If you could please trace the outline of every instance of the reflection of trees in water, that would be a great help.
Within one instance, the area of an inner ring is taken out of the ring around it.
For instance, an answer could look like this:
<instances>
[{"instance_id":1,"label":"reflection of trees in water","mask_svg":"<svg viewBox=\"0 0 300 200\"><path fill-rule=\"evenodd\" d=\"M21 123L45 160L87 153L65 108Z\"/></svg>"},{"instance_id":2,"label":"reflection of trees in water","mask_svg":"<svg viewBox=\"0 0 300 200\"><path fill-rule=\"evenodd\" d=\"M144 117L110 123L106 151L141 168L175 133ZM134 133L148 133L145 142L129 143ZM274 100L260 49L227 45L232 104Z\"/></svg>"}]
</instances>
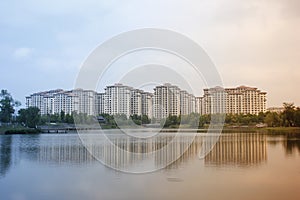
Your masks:
<instances>
[{"instance_id":1,"label":"reflection of trees in water","mask_svg":"<svg viewBox=\"0 0 300 200\"><path fill-rule=\"evenodd\" d=\"M295 154L298 151L300 154L300 134L296 134L296 133L294 134L289 134L285 135L285 137L286 139L282 141L283 146L285 149L286 154L291 155Z\"/></svg>"},{"instance_id":2,"label":"reflection of trees in water","mask_svg":"<svg viewBox=\"0 0 300 200\"><path fill-rule=\"evenodd\" d=\"M12 137L8 135L9 136L1 136L0 139L0 177L5 176L5 175L9 169L11 165L11 151Z\"/></svg>"},{"instance_id":3,"label":"reflection of trees in water","mask_svg":"<svg viewBox=\"0 0 300 200\"><path fill-rule=\"evenodd\" d=\"M281 144L284 148L286 155L293 155L297 153L297 152L300 153L300 133L294 132L287 133L285 132L273 132L269 134L268 135L268 144L272 145L273 146L279 145Z\"/></svg>"},{"instance_id":4,"label":"reflection of trees in water","mask_svg":"<svg viewBox=\"0 0 300 200\"><path fill-rule=\"evenodd\" d=\"M246 134L240 133L242 134L223 134L222 136L211 152L205 157L205 164L210 165L224 165L243 166L247 166L255 164L259 164L267 160L267 152L266 148L267 144L266 140L266 136L262 134Z\"/></svg>"}]
</instances>

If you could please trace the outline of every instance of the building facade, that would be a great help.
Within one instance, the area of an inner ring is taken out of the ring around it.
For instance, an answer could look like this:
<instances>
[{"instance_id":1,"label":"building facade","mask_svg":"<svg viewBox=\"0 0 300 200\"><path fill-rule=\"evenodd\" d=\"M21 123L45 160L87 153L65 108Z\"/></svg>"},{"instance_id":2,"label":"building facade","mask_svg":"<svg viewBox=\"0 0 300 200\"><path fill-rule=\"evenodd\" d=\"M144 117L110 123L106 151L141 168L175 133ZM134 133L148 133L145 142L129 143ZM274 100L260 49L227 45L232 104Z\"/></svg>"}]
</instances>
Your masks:
<instances>
[{"instance_id":1,"label":"building facade","mask_svg":"<svg viewBox=\"0 0 300 200\"><path fill-rule=\"evenodd\" d=\"M107 86L105 89L105 98L106 96L105 103L105 107L104 109L106 114L113 115L120 114L124 114L128 117L129 117L131 112L130 108L131 92L131 87L125 86L121 84L116 84L112 86Z\"/></svg>"},{"instance_id":2,"label":"building facade","mask_svg":"<svg viewBox=\"0 0 300 200\"><path fill-rule=\"evenodd\" d=\"M154 112L154 118L159 120L167 117L170 115L176 116L183 115L187 115L196 112L196 100L195 96L191 94L184 90L182 90L177 86L166 83L166 84L155 87L154 92L153 108Z\"/></svg>"},{"instance_id":3,"label":"building facade","mask_svg":"<svg viewBox=\"0 0 300 200\"><path fill-rule=\"evenodd\" d=\"M95 97L96 99L95 104L96 114L100 114L98 115L105 113L106 101L106 94L104 93L96 93L96 97Z\"/></svg>"},{"instance_id":4,"label":"building facade","mask_svg":"<svg viewBox=\"0 0 300 200\"><path fill-rule=\"evenodd\" d=\"M201 111L201 114L213 114L217 113L236 114L253 114L257 115L261 112L266 112L266 92L259 91L257 88L242 86L235 88L225 88L217 87L208 89L204 89L204 96L197 101L198 107L202 107L197 111Z\"/></svg>"},{"instance_id":5,"label":"building facade","mask_svg":"<svg viewBox=\"0 0 300 200\"><path fill-rule=\"evenodd\" d=\"M141 93L142 107L142 115L144 115L148 116L148 118L152 119L153 117L153 100L154 102L153 94L148 92L143 92Z\"/></svg>"},{"instance_id":6,"label":"building facade","mask_svg":"<svg viewBox=\"0 0 300 200\"><path fill-rule=\"evenodd\" d=\"M228 88L216 87L203 90L205 94L201 97L196 97L184 90L182 90L177 86L168 83L154 87L154 93L147 92L120 84L116 84L106 87L103 93L98 93L92 90L77 89L66 91L60 89L34 93L26 98L26 107L39 107L41 115L58 114L63 111L67 114L72 114L73 112L91 115L110 114L108 115L124 114L128 117L135 115L147 115L150 119L154 118L158 120L167 118L170 115L174 116L187 115L192 113L207 114L227 113L234 114L258 114L261 112L266 112L266 93L252 87L241 86L236 88Z\"/></svg>"}]
</instances>

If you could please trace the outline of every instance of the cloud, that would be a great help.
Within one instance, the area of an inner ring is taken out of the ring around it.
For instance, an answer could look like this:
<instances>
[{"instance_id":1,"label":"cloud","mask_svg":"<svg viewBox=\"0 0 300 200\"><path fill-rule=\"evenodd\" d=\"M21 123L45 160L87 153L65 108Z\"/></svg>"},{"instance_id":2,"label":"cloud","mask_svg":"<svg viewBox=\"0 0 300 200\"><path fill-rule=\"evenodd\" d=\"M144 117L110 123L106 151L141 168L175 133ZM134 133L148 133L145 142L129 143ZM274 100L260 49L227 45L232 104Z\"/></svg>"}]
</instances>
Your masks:
<instances>
[{"instance_id":1,"label":"cloud","mask_svg":"<svg viewBox=\"0 0 300 200\"><path fill-rule=\"evenodd\" d=\"M15 49L13 53L13 57L17 59L22 59L29 58L32 54L34 50L33 48L24 47L20 47L20 48Z\"/></svg>"}]
</instances>

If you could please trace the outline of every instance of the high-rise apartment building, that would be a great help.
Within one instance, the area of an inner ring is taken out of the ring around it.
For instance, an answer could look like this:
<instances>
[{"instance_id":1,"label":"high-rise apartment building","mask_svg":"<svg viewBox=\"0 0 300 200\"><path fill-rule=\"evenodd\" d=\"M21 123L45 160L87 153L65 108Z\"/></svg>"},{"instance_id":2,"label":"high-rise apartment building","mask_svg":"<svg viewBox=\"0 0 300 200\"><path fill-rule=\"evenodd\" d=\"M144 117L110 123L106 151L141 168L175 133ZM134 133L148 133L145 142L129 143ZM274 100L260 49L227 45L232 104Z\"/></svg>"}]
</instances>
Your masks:
<instances>
[{"instance_id":1,"label":"high-rise apartment building","mask_svg":"<svg viewBox=\"0 0 300 200\"><path fill-rule=\"evenodd\" d=\"M202 110L201 108L202 113L200 114L208 114L225 113L226 111L226 106L227 94L222 87L214 87L216 88L204 89L204 95L201 99L202 103L201 101Z\"/></svg>"},{"instance_id":2,"label":"high-rise apartment building","mask_svg":"<svg viewBox=\"0 0 300 200\"><path fill-rule=\"evenodd\" d=\"M96 93L96 97L94 98L96 98L95 103L96 114L99 114L97 115L105 113L106 101L106 94L104 93Z\"/></svg>"},{"instance_id":3,"label":"high-rise apartment building","mask_svg":"<svg viewBox=\"0 0 300 200\"><path fill-rule=\"evenodd\" d=\"M142 95L143 91L138 89L135 89L131 88L130 101L130 114L133 115L142 115Z\"/></svg>"},{"instance_id":4,"label":"high-rise apartment building","mask_svg":"<svg viewBox=\"0 0 300 200\"><path fill-rule=\"evenodd\" d=\"M71 93L78 97L78 113L83 113L89 115L95 115L96 113L95 100L96 102L96 92L92 90L74 89L76 90L71 90Z\"/></svg>"},{"instance_id":5,"label":"high-rise apartment building","mask_svg":"<svg viewBox=\"0 0 300 200\"><path fill-rule=\"evenodd\" d=\"M201 107L201 114L227 113L234 114L258 114L261 112L266 112L266 92L259 91L257 88L242 86L235 88L225 88L217 87L208 89L204 89L204 96L198 100L198 103Z\"/></svg>"},{"instance_id":6,"label":"high-rise apartment building","mask_svg":"<svg viewBox=\"0 0 300 200\"><path fill-rule=\"evenodd\" d=\"M153 94L148 92L143 92L141 93L142 107L142 115L145 115L149 117L147 118L152 118L153 116L153 103L154 97L153 99Z\"/></svg>"},{"instance_id":7,"label":"high-rise apartment building","mask_svg":"<svg viewBox=\"0 0 300 200\"><path fill-rule=\"evenodd\" d=\"M266 93L252 87L241 86L236 88L228 88L216 87L203 90L205 94L201 97L196 97L184 90L182 90L177 86L168 83L154 87L154 94L120 84L116 84L106 87L104 93L100 93L90 90L77 89L66 91L59 89L35 93L25 98L27 107L31 106L40 108L41 115L54 114L63 111L67 114L75 113L84 113L88 115L97 115L105 113L111 115L124 114L128 117L132 115L146 115L152 119L153 117L158 120L163 119L171 115L175 116L186 115L193 113L206 114L226 113L239 114L256 114L266 111Z\"/></svg>"},{"instance_id":8,"label":"high-rise apartment building","mask_svg":"<svg viewBox=\"0 0 300 200\"><path fill-rule=\"evenodd\" d=\"M159 120L167 117L170 115L178 116L181 115L187 115L196 111L196 98L191 94L184 90L182 90L177 86L166 83L166 84L155 87L154 92L154 100L153 104L154 110L154 117Z\"/></svg>"},{"instance_id":9,"label":"high-rise apartment building","mask_svg":"<svg viewBox=\"0 0 300 200\"><path fill-rule=\"evenodd\" d=\"M105 113L112 115L121 114L125 114L128 118L130 115L131 111L130 107L131 99L131 89L133 88L120 84L116 84L111 86L107 86L105 89L105 98L106 96L105 103Z\"/></svg>"},{"instance_id":10,"label":"high-rise apartment building","mask_svg":"<svg viewBox=\"0 0 300 200\"><path fill-rule=\"evenodd\" d=\"M57 89L59 90L52 90L43 92L35 93L27 97L26 98L26 107L36 107L40 109L41 116L42 115L54 114L58 114L62 112L63 110L66 114L70 114L73 112L81 113L92 114L92 107L94 107L94 102L90 102L84 101L83 97L83 93L87 92L83 90L77 90L65 91L61 89Z\"/></svg>"},{"instance_id":11,"label":"high-rise apartment building","mask_svg":"<svg viewBox=\"0 0 300 200\"><path fill-rule=\"evenodd\" d=\"M195 113L196 111L196 99L194 95L190 94L186 91L185 90L181 90L180 93L180 114L183 115L187 115L191 113Z\"/></svg>"},{"instance_id":12,"label":"high-rise apartment building","mask_svg":"<svg viewBox=\"0 0 300 200\"><path fill-rule=\"evenodd\" d=\"M103 110L108 114L112 115L119 114L124 114L128 117L132 115L146 115L150 118L152 118L152 101L153 96L152 94L139 89L135 89L131 87L120 84L116 84L111 86L107 86L105 89L105 103L101 105L104 106Z\"/></svg>"},{"instance_id":13,"label":"high-rise apartment building","mask_svg":"<svg viewBox=\"0 0 300 200\"><path fill-rule=\"evenodd\" d=\"M64 112L67 114L72 114L73 111L78 112L79 108L79 97L75 95L72 91L66 91L68 92L61 91L63 92L59 92L52 95L54 96L48 96L44 98L44 101L48 101L47 100L51 102L50 107L50 109L47 108L45 104L44 107L44 108L48 109L47 112L48 113L40 113L43 114L51 114ZM54 112L52 111L54 108Z\"/></svg>"}]
</instances>

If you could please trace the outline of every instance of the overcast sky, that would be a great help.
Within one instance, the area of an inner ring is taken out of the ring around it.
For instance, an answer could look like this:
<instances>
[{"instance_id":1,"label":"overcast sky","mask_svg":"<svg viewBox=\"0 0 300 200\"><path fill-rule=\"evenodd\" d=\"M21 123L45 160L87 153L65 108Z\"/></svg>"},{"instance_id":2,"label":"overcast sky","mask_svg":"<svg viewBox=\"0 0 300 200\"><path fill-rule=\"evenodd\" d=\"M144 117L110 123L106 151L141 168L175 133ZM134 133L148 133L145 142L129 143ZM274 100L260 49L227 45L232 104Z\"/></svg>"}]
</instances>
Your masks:
<instances>
[{"instance_id":1,"label":"overcast sky","mask_svg":"<svg viewBox=\"0 0 300 200\"><path fill-rule=\"evenodd\" d=\"M299 91L300 81L300 0L187 0L183 1L167 0L130 0L110 1L88 0L83 1L75 0L48 0L42 1L26 0L22 1L10 0L0 2L0 88L9 90L13 96L24 104L25 96L34 92L58 88L72 89L81 64L84 60L95 47L111 37L125 31L140 28L149 27L170 29L186 35L198 43L207 53L216 65L226 87L233 87L241 85L254 86L268 93L268 106L280 106L284 102L293 102L300 106L300 95Z\"/></svg>"}]
</instances>

